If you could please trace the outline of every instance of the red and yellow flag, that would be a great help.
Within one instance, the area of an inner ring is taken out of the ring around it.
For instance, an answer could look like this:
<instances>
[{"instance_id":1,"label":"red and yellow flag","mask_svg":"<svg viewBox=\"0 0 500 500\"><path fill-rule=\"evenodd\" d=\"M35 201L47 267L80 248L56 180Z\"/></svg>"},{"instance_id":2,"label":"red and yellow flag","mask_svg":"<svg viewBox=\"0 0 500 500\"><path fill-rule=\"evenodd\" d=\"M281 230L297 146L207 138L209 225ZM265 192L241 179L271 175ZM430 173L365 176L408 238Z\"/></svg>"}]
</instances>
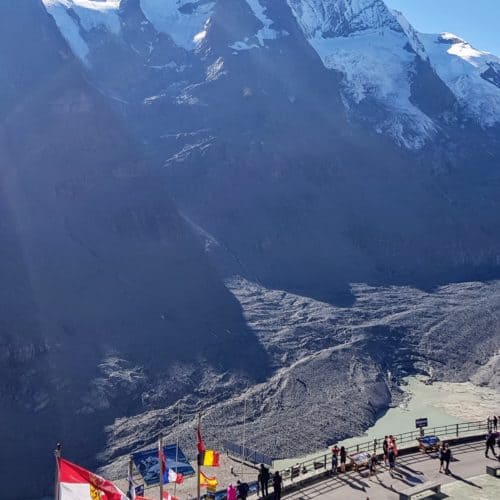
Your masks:
<instances>
[{"instance_id":1,"label":"red and yellow flag","mask_svg":"<svg viewBox=\"0 0 500 500\"><path fill-rule=\"evenodd\" d=\"M216 487L218 483L217 479L214 475L214 477L210 477L206 476L203 472L200 471L200 486L203 487Z\"/></svg>"}]
</instances>

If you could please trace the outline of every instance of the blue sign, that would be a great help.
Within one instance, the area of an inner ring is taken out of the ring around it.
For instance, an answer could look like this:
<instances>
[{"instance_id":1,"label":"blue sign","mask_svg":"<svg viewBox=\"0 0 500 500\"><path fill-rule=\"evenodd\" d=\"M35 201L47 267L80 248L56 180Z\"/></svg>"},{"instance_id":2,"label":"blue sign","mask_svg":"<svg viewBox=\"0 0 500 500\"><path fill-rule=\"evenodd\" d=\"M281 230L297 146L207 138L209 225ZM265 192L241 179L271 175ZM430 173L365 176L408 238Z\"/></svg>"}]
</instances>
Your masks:
<instances>
[{"instance_id":1,"label":"blue sign","mask_svg":"<svg viewBox=\"0 0 500 500\"><path fill-rule=\"evenodd\" d=\"M160 467L157 449L153 449L134 453L132 459L137 469L148 486L159 483ZM167 467L186 476L195 474L195 471L180 448L173 444L164 446L164 452L167 463Z\"/></svg>"},{"instance_id":2,"label":"blue sign","mask_svg":"<svg viewBox=\"0 0 500 500\"><path fill-rule=\"evenodd\" d=\"M415 422L416 428L428 427L428 419L426 418L418 418L420 419L416 419Z\"/></svg>"}]
</instances>

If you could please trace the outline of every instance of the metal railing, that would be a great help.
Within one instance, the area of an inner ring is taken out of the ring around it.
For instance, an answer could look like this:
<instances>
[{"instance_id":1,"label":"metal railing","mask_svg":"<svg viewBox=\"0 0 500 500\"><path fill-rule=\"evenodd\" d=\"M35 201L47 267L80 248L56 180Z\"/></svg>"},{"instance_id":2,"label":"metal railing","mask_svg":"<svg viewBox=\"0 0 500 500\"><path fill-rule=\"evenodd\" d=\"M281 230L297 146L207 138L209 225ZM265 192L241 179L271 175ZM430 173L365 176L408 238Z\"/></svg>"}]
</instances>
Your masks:
<instances>
[{"instance_id":1,"label":"metal railing","mask_svg":"<svg viewBox=\"0 0 500 500\"><path fill-rule=\"evenodd\" d=\"M486 434L488 430L488 426L486 421L475 421L425 428L425 435L430 436L434 435L439 437L441 441L449 439L478 435L482 433ZM310 477L315 472L319 474L327 470L328 466L331 462L331 452L327 452L297 463L280 471L283 478L293 480L298 477L306 474ZM347 456L361 452L366 452L380 454L383 452L383 445L384 437L376 439L357 444L357 445L345 448ZM420 430L416 430L392 435L396 438L397 445L399 450L414 447L418 445L417 439L422 436Z\"/></svg>"},{"instance_id":2,"label":"metal railing","mask_svg":"<svg viewBox=\"0 0 500 500\"><path fill-rule=\"evenodd\" d=\"M257 464L262 463L271 466L274 459L268 455L261 453L243 446L239 444L228 441L223 441L223 447L225 451L231 454L240 458L244 461L248 461Z\"/></svg>"}]
</instances>

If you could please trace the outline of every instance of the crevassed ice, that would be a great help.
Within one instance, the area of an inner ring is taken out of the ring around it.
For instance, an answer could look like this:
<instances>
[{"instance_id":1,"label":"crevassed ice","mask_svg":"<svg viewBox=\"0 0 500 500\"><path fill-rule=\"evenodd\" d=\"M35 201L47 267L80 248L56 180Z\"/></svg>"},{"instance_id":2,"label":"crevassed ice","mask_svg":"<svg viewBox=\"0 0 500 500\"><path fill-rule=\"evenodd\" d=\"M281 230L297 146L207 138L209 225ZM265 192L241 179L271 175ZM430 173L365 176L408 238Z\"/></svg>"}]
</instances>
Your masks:
<instances>
[{"instance_id":1,"label":"crevassed ice","mask_svg":"<svg viewBox=\"0 0 500 500\"><path fill-rule=\"evenodd\" d=\"M348 108L361 103L365 99L370 98L379 102L387 111L387 117L375 123L376 131L390 136L399 144L409 149L419 149L436 133L436 127L432 119L411 102L411 79L417 54L424 60L428 59L423 44L419 41L417 33L404 18L391 12L384 3L378 0L287 0L306 37L327 68L337 70L343 75L342 86L343 101ZM406 50L409 43L413 51Z\"/></svg>"}]
</instances>

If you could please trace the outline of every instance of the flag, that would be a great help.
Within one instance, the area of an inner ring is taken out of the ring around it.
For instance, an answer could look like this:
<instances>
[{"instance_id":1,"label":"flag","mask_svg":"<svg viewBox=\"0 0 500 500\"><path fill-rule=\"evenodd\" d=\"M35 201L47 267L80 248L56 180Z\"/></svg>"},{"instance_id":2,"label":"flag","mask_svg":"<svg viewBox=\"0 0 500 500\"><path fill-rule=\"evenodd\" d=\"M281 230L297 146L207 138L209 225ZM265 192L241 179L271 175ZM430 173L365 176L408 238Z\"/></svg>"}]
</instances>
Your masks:
<instances>
[{"instance_id":1,"label":"flag","mask_svg":"<svg viewBox=\"0 0 500 500\"><path fill-rule=\"evenodd\" d=\"M182 474L180 473L175 472L173 469L169 468L168 470L167 477L167 482L172 483L180 484L183 482L184 478Z\"/></svg>"},{"instance_id":2,"label":"flag","mask_svg":"<svg viewBox=\"0 0 500 500\"><path fill-rule=\"evenodd\" d=\"M160 466L159 475L160 484L165 484L169 482L168 477L168 471L166 459L162 445L160 440L158 448L158 458Z\"/></svg>"},{"instance_id":3,"label":"flag","mask_svg":"<svg viewBox=\"0 0 500 500\"><path fill-rule=\"evenodd\" d=\"M209 477L204 474L204 473L200 471L199 476L200 474L200 486L203 487L216 487L218 483L217 479L214 475L214 477Z\"/></svg>"},{"instance_id":4,"label":"flag","mask_svg":"<svg viewBox=\"0 0 500 500\"><path fill-rule=\"evenodd\" d=\"M200 466L208 466L217 467L220 465L219 460L219 452L212 450L205 450L198 454L198 462Z\"/></svg>"},{"instance_id":5,"label":"flag","mask_svg":"<svg viewBox=\"0 0 500 500\"><path fill-rule=\"evenodd\" d=\"M132 500L137 500L136 490L136 486L130 471L129 469L128 476L128 497Z\"/></svg>"},{"instance_id":6,"label":"flag","mask_svg":"<svg viewBox=\"0 0 500 500\"><path fill-rule=\"evenodd\" d=\"M128 500L125 494L111 482L77 465L58 457L59 500L95 500L96 498L100 500Z\"/></svg>"},{"instance_id":7,"label":"flag","mask_svg":"<svg viewBox=\"0 0 500 500\"><path fill-rule=\"evenodd\" d=\"M173 496L169 493L168 492L164 492L163 495L163 499L166 500L177 500L177 498Z\"/></svg>"}]
</instances>

